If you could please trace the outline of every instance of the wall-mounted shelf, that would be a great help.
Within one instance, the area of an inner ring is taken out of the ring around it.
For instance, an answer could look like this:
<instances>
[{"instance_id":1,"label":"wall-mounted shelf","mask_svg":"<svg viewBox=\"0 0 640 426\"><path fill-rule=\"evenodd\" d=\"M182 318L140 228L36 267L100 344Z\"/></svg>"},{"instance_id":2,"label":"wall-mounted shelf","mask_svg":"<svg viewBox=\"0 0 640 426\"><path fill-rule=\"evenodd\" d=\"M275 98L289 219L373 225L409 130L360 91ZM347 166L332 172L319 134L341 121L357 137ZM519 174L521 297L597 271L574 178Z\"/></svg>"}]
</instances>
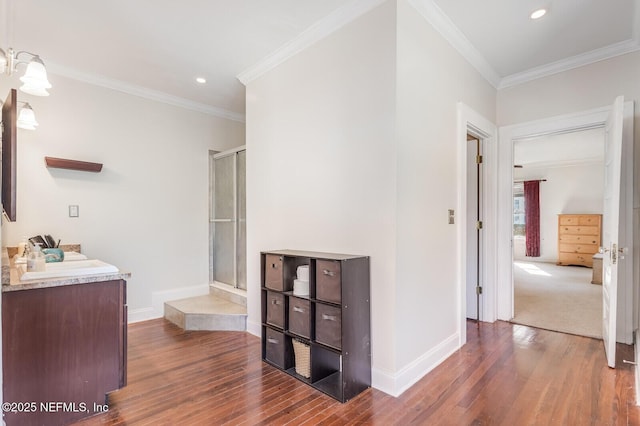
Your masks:
<instances>
[{"instance_id":1,"label":"wall-mounted shelf","mask_svg":"<svg viewBox=\"0 0 640 426\"><path fill-rule=\"evenodd\" d=\"M75 160L50 157L44 156L46 166L52 168L57 168L93 172L99 172L102 170L103 164L99 163L88 162Z\"/></svg>"}]
</instances>

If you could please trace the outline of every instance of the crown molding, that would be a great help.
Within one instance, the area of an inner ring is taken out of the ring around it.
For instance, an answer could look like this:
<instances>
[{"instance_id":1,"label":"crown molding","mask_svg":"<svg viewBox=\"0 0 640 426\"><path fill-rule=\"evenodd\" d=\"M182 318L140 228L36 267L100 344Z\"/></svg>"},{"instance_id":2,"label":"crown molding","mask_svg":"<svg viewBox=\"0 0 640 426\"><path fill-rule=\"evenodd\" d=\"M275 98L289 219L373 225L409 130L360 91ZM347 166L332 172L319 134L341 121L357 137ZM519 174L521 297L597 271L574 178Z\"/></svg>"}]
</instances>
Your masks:
<instances>
[{"instance_id":1,"label":"crown molding","mask_svg":"<svg viewBox=\"0 0 640 426\"><path fill-rule=\"evenodd\" d=\"M353 0L314 24L299 35L282 46L256 64L243 71L237 75L238 80L245 85L261 76L296 54L328 36L352 21L386 1L387 0Z\"/></svg>"},{"instance_id":2,"label":"crown molding","mask_svg":"<svg viewBox=\"0 0 640 426\"><path fill-rule=\"evenodd\" d=\"M471 43L445 13L431 0L409 0L408 2L475 68L491 85L497 88L500 82L500 76L491 66L482 55Z\"/></svg>"},{"instance_id":3,"label":"crown molding","mask_svg":"<svg viewBox=\"0 0 640 426\"><path fill-rule=\"evenodd\" d=\"M501 79L497 89L503 89L562 72L580 67L611 58L640 50L640 43L636 40L630 39L581 54L548 64L537 67L518 73L507 76Z\"/></svg>"},{"instance_id":4,"label":"crown molding","mask_svg":"<svg viewBox=\"0 0 640 426\"><path fill-rule=\"evenodd\" d=\"M154 90L98 75L80 71L47 61L47 71L53 74L93 85L98 86L154 101L163 103L198 112L243 123L245 122L245 115L224 109L196 102L159 91Z\"/></svg>"}]
</instances>

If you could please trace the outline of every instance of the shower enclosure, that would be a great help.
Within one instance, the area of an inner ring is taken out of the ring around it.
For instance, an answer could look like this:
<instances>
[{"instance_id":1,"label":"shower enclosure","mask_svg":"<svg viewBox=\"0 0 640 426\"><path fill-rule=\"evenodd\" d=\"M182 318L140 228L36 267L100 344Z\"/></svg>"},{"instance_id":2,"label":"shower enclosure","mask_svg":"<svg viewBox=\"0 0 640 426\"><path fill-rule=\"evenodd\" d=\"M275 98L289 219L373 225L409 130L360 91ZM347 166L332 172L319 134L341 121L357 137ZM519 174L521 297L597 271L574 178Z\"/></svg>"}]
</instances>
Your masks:
<instances>
[{"instance_id":1,"label":"shower enclosure","mask_svg":"<svg viewBox=\"0 0 640 426\"><path fill-rule=\"evenodd\" d=\"M246 290L246 179L246 151L244 146L239 148L219 153L210 152L210 209L209 239L210 247L210 282L216 282L230 285L236 288Z\"/></svg>"}]
</instances>

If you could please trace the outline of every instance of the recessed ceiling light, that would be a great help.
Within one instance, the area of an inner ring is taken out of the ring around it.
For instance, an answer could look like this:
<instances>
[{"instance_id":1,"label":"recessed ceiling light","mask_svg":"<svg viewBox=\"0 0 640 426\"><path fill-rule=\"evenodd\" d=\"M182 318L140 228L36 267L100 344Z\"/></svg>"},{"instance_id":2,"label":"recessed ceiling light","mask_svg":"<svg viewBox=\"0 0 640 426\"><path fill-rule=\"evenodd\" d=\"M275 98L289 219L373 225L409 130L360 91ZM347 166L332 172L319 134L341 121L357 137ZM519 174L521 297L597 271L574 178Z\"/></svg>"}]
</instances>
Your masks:
<instances>
[{"instance_id":1,"label":"recessed ceiling light","mask_svg":"<svg viewBox=\"0 0 640 426\"><path fill-rule=\"evenodd\" d=\"M537 19L541 18L543 16L547 13L547 10L545 9L539 9L531 13L530 18L534 20Z\"/></svg>"},{"instance_id":2,"label":"recessed ceiling light","mask_svg":"<svg viewBox=\"0 0 640 426\"><path fill-rule=\"evenodd\" d=\"M202 84L206 83L206 79L202 77L197 77L195 81L199 83Z\"/></svg>"}]
</instances>

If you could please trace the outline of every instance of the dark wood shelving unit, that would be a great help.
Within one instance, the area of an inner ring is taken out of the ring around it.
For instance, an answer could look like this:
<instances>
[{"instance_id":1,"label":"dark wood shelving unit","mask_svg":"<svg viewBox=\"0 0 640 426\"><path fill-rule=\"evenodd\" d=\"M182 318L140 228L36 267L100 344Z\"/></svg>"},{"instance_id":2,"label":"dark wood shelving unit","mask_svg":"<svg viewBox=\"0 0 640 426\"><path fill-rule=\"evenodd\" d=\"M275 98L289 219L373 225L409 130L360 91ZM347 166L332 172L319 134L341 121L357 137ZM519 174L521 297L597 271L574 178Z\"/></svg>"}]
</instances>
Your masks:
<instances>
[{"instance_id":1,"label":"dark wood shelving unit","mask_svg":"<svg viewBox=\"0 0 640 426\"><path fill-rule=\"evenodd\" d=\"M262 360L341 402L346 402L371 386L370 309L370 274L369 257L352 255L285 250L261 252L262 334ZM293 340L306 344L309 353L310 365L310 377L306 378L296 370ZM309 296L295 295L292 290L297 268L302 265L309 265Z\"/></svg>"},{"instance_id":2,"label":"dark wood shelving unit","mask_svg":"<svg viewBox=\"0 0 640 426\"><path fill-rule=\"evenodd\" d=\"M56 168L92 172L99 172L102 170L103 164L99 163L90 162L75 160L44 156L46 166L50 168Z\"/></svg>"}]
</instances>

